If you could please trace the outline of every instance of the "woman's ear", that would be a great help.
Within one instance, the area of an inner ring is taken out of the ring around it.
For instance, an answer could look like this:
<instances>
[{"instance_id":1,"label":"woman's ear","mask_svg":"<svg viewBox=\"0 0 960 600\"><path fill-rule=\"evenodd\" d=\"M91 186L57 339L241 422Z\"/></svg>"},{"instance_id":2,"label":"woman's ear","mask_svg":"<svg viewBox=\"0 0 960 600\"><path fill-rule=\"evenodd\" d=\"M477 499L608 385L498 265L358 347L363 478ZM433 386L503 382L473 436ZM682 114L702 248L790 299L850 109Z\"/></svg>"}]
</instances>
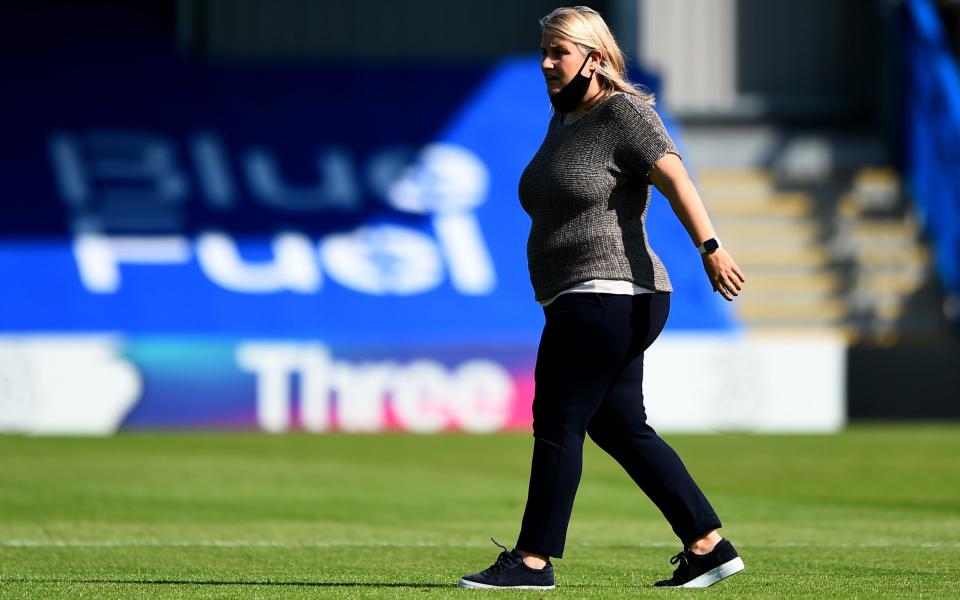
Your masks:
<instances>
[{"instance_id":1,"label":"woman's ear","mask_svg":"<svg viewBox=\"0 0 960 600\"><path fill-rule=\"evenodd\" d=\"M592 70L595 71L600 67L602 60L602 52L599 50L594 50L591 54L590 66L592 66Z\"/></svg>"}]
</instances>

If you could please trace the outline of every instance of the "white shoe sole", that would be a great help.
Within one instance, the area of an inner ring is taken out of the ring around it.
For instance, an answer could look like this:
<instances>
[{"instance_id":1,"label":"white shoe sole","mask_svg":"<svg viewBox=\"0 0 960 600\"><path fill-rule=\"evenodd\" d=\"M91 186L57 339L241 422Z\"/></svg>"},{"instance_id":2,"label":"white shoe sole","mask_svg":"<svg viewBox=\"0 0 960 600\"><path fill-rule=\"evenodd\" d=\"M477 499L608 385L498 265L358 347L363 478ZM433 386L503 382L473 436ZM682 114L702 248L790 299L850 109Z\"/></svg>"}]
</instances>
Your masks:
<instances>
[{"instance_id":1,"label":"white shoe sole","mask_svg":"<svg viewBox=\"0 0 960 600\"><path fill-rule=\"evenodd\" d=\"M717 567L678 587L689 588L704 588L714 584L744 569L744 565L741 557L737 557Z\"/></svg>"},{"instance_id":2,"label":"white shoe sole","mask_svg":"<svg viewBox=\"0 0 960 600\"><path fill-rule=\"evenodd\" d=\"M479 583L461 579L459 583L459 587L473 589L515 589L538 590L550 590L555 589L555 585L545 586L497 586Z\"/></svg>"}]
</instances>

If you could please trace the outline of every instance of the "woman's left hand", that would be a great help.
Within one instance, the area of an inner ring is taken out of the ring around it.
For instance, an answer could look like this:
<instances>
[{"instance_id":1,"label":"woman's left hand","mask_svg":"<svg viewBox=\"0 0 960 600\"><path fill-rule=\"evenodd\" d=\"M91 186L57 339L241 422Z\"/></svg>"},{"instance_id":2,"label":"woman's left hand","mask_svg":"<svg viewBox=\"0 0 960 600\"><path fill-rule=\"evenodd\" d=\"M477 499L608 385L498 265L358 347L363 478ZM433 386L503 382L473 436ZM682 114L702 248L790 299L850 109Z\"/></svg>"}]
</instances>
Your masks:
<instances>
[{"instance_id":1,"label":"woman's left hand","mask_svg":"<svg viewBox=\"0 0 960 600\"><path fill-rule=\"evenodd\" d=\"M702 256L705 271L715 292L719 292L726 300L731 301L741 290L745 279L740 269L723 246Z\"/></svg>"}]
</instances>

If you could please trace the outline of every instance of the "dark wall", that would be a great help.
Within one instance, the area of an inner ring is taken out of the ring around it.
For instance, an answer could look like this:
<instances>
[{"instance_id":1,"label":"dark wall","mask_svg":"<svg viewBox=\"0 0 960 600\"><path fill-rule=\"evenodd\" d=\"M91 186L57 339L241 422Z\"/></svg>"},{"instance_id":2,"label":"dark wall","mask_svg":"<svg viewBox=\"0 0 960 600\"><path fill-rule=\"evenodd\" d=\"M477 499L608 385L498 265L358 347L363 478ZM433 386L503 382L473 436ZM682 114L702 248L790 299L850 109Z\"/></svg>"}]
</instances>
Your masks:
<instances>
[{"instance_id":1,"label":"dark wall","mask_svg":"<svg viewBox=\"0 0 960 600\"><path fill-rule=\"evenodd\" d=\"M181 0L177 2L178 36L182 48L187 52L214 60L334 60L388 62L419 60L487 60L505 55L536 53L539 42L539 19L557 7L571 4L557 0L486 0L482 2L451 2L444 0L359 0L350 2L325 0ZM592 7L606 16L608 1L591 2Z\"/></svg>"},{"instance_id":2,"label":"dark wall","mask_svg":"<svg viewBox=\"0 0 960 600\"><path fill-rule=\"evenodd\" d=\"M848 415L852 419L960 419L960 343L931 346L900 346L886 347L852 346L848 352Z\"/></svg>"},{"instance_id":3,"label":"dark wall","mask_svg":"<svg viewBox=\"0 0 960 600\"><path fill-rule=\"evenodd\" d=\"M761 98L765 104L768 119L798 119L821 123L826 119L846 124L870 125L885 117L882 99L890 94L891 45L890 11L886 2L879 0L840 2L833 0L805 0L801 2L771 2L767 0L737 0L738 43L737 48L737 88L740 94Z\"/></svg>"}]
</instances>

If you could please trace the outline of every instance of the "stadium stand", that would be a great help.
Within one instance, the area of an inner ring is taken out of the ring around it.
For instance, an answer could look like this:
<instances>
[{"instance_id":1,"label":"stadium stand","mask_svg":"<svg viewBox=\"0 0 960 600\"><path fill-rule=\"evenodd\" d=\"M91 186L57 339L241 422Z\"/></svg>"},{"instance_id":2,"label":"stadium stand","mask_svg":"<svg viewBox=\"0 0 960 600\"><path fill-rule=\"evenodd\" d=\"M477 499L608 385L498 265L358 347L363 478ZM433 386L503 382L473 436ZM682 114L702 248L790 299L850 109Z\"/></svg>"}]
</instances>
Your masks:
<instances>
[{"instance_id":1,"label":"stadium stand","mask_svg":"<svg viewBox=\"0 0 960 600\"><path fill-rule=\"evenodd\" d=\"M840 332L850 340L890 342L904 338L914 340L943 338L946 323L942 313L942 296L914 215L895 169L889 166L875 167L864 164L853 169L833 170L825 175L791 178L763 169L711 169L700 172L700 185L727 243L733 249L750 277L750 292L735 307L744 325L758 333L804 333L828 331Z\"/></svg>"},{"instance_id":2,"label":"stadium stand","mask_svg":"<svg viewBox=\"0 0 960 600\"><path fill-rule=\"evenodd\" d=\"M550 1L526 2L495 45L483 46L500 14L492 8L468 30L418 37L414 27L390 29L393 12L421 11L429 32L470 12L466 5L444 14L439 1L385 9L366 21L360 3L319 15L313 2L147 2L127 5L95 0L82 4L14 3L0 26L17 52L5 56L14 84L2 103L14 118L0 150L11 211L0 225L0 275L17 285L0 297L0 377L16 411L0 422L8 431L108 432L120 427L259 427L264 430L350 430L527 427L535 345L543 316L532 300L523 252L528 221L516 203L516 180L540 141L549 111L531 41ZM840 417L899 418L960 417L951 367L960 359L947 319L956 319L960 284L960 188L956 179L960 130L960 84L934 4L920 0L898 4L906 69L892 85L879 8L871 19L845 5L818 0L825 17L783 3L737 2L726 54L705 46L699 56L725 59L731 97L705 107L671 103L668 78L693 84L672 98L696 98L699 81L658 65L635 38L637 80L663 91L658 108L697 182L722 238L747 273L749 287L732 305L712 294L694 249L663 197L653 199L647 227L675 285L664 355L686 369L693 343L726 381L734 368L755 375L773 343L804 354L771 359L770 387L733 390L745 401L732 409L725 386L718 403L697 392L686 394L718 409L720 427L753 426L758 404L797 390L789 382L827 381ZM426 360L434 381L453 382L475 375L517 391L515 405L492 422L479 411L438 421L415 410L401 418L384 408L396 389L356 385L373 365L403 364L390 381L412 386ZM56 428L20 408L34 381L69 381L42 375L80 364L74 356L114 359L113 382L95 389L127 390L96 427L52 407ZM335 397L369 419L327 421L326 408L305 420L294 414L301 390L324 390L315 407ZM408 200L430 196L432 175L452 175L468 202L448 214ZM856 36L877 37L874 50L841 54L849 24L866 25ZM796 370L811 355L822 359L827 341L833 349L821 372ZM285 372L276 389L260 384L278 360ZM901 104L910 107L905 135L895 127ZM685 18L646 20L693 31ZM96 332L115 332L123 339L77 339ZM816 50L776 38L784 30ZM365 394L362 402L340 400L343 390ZM661 4L672 15L685 17L680 3ZM332 364L340 374L326 391L326 373ZM596 3L614 14L629 2ZM877 377L896 365L897 382ZM697 61L675 52L676 66ZM776 44L776 57L754 50ZM431 90L427 111L418 92ZM296 271L290 279L262 276ZM694 385L711 378L699 370Z\"/></svg>"}]
</instances>

